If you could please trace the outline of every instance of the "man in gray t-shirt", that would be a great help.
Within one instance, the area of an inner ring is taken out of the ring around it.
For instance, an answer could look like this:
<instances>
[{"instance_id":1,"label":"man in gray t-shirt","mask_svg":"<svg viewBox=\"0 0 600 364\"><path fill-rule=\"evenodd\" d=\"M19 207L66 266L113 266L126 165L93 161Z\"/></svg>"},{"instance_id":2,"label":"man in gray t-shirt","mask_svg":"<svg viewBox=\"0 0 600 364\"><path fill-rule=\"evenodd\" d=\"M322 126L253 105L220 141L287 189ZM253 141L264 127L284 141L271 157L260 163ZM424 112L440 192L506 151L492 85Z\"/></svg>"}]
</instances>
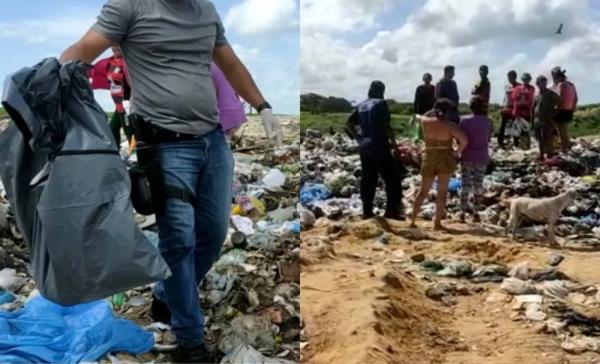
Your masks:
<instances>
[{"instance_id":1,"label":"man in gray t-shirt","mask_svg":"<svg viewBox=\"0 0 600 364\"><path fill-rule=\"evenodd\" d=\"M231 200L231 188L233 176L233 159L218 119L216 96L210 68L213 60L223 72L235 91L260 113L268 138L275 137L279 145L281 137L280 125L252 78L227 41L221 21L212 2L205 0L107 0L96 23L84 36L61 55L61 61L80 60L89 64L112 44L120 45L128 70L132 90L131 109L136 119L158 131L158 137L150 143L159 151L163 180L168 187L164 207L156 213L160 239L159 248L172 273L170 278L157 284L151 310L153 318L170 323L180 345L174 356L176 361L191 362L211 362L203 343L204 318L199 303L197 287L217 258L227 233ZM178 194L170 194L174 189Z\"/></svg>"}]
</instances>

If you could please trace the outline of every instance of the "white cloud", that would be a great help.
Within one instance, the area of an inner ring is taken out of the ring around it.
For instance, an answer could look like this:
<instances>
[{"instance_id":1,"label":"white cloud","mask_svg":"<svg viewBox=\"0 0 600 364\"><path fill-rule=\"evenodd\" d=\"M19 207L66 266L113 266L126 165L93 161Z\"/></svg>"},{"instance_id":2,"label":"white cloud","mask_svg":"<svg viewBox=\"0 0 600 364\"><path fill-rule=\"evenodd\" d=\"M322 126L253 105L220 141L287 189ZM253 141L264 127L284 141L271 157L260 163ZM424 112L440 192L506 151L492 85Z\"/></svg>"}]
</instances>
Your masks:
<instances>
[{"instance_id":1,"label":"white cloud","mask_svg":"<svg viewBox=\"0 0 600 364\"><path fill-rule=\"evenodd\" d=\"M259 49L255 47L249 47L239 44L232 44L232 48L233 48L236 54L244 63L257 61L260 57L261 53Z\"/></svg>"},{"instance_id":2,"label":"white cloud","mask_svg":"<svg viewBox=\"0 0 600 364\"><path fill-rule=\"evenodd\" d=\"M38 44L50 42L59 42L63 43L65 40L72 41L76 40L84 34L95 21L93 17L82 18L70 16L52 19L28 20L20 20L12 22L0 22L0 39L20 40L32 44Z\"/></svg>"},{"instance_id":3,"label":"white cloud","mask_svg":"<svg viewBox=\"0 0 600 364\"><path fill-rule=\"evenodd\" d=\"M225 27L241 35L253 35L262 34L273 35L279 32L294 31L298 29L298 4L296 0L245 0L239 4L232 7L227 14L224 20Z\"/></svg>"},{"instance_id":4,"label":"white cloud","mask_svg":"<svg viewBox=\"0 0 600 364\"><path fill-rule=\"evenodd\" d=\"M392 4L392 0L302 0L301 5L301 22L302 30L309 33L318 32L335 32L358 31L365 28L369 28L376 25L375 18L378 12L385 9Z\"/></svg>"},{"instance_id":5,"label":"white cloud","mask_svg":"<svg viewBox=\"0 0 600 364\"><path fill-rule=\"evenodd\" d=\"M476 78L479 64L489 64L492 84L492 100L499 103L503 98L502 91L508 69L516 69L519 73L528 72L535 76L540 73L548 74L553 66L559 65L567 69L569 77L577 84L583 101L593 101L600 75L600 20L590 18L589 1L551 0L533 0L529 1L505 0L492 2L481 0L429 0L403 23L373 34L369 40L360 45L346 41L356 33L339 34L341 30L354 26L368 27L377 22L379 16L386 10L374 11L358 22L346 19L342 21L333 15L319 27L315 20L306 23L302 12L301 50L302 92L314 92L345 97L356 100L363 98L371 79L381 79L387 84L388 96L412 102L415 87L420 83L423 72L431 72L436 80L440 78L444 64L454 64L457 70L456 78L462 99L466 99ZM336 8L340 0L307 0L315 6ZM562 22L564 26L562 35L553 34Z\"/></svg>"}]
</instances>

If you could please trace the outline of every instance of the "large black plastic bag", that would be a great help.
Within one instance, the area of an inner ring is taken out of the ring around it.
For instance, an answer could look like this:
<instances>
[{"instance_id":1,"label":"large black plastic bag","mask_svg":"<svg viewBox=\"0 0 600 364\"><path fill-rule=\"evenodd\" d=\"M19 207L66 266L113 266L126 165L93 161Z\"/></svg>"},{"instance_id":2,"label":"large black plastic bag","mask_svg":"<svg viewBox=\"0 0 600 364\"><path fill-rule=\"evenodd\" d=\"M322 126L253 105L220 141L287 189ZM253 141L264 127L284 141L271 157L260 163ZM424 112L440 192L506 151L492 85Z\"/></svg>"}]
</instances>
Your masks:
<instances>
[{"instance_id":1,"label":"large black plastic bag","mask_svg":"<svg viewBox=\"0 0 600 364\"><path fill-rule=\"evenodd\" d=\"M112 138L105 114L94 98L86 76L85 66L80 63L69 63L63 66L55 59L46 59L33 67L24 69L8 77L5 82L2 103L14 122L0 136L0 174L10 202L14 209L17 224L30 248L32 270L37 287L43 296L62 305L71 305L107 297L115 293L167 278L171 273L160 255L135 224L130 198L130 182L126 167L119 157L115 143Z\"/></svg>"}]
</instances>

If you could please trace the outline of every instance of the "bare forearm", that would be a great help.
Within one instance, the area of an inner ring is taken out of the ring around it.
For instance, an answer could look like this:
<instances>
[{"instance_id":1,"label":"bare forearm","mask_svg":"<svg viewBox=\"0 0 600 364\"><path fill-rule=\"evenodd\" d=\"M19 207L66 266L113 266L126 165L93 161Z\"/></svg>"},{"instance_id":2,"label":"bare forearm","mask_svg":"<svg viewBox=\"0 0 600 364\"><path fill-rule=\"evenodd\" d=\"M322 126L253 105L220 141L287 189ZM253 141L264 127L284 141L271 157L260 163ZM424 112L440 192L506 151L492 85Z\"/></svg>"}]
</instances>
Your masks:
<instances>
[{"instance_id":1,"label":"bare forearm","mask_svg":"<svg viewBox=\"0 0 600 364\"><path fill-rule=\"evenodd\" d=\"M111 41L107 38L91 30L89 30L84 36L83 38L65 50L60 56L59 61L63 63L74 60L77 60L90 65L95 59L111 45Z\"/></svg>"}]
</instances>

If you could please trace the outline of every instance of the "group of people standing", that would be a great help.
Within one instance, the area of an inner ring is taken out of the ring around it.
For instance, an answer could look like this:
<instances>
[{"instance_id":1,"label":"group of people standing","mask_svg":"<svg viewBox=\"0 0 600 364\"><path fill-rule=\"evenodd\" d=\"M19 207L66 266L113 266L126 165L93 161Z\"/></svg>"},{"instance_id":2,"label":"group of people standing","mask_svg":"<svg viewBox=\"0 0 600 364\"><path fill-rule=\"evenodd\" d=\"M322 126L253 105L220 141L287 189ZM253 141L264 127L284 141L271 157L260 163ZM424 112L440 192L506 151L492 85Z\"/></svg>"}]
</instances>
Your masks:
<instances>
[{"instance_id":1,"label":"group of people standing","mask_svg":"<svg viewBox=\"0 0 600 364\"><path fill-rule=\"evenodd\" d=\"M537 89L531 84L532 78L529 73L523 73L521 77L522 83L517 82L517 72L512 70L507 73L508 82L505 88L504 101L501 108L501 124L498 136L498 143L502 148L506 147L505 133L508 127L514 124L516 120L521 119L533 124L533 129L540 148L540 159L549 158L555 156L554 145L554 136L559 135L562 152L567 153L570 148L568 125L572 120L578 101L578 97L575 85L567 79L565 70L555 66L551 71L551 75L553 83L549 89L547 76L541 75L537 76L535 82ZM530 137L529 132L526 130L514 138L514 144L528 150Z\"/></svg>"},{"instance_id":2,"label":"group of people standing","mask_svg":"<svg viewBox=\"0 0 600 364\"><path fill-rule=\"evenodd\" d=\"M432 186L437 182L437 196L434 229L441 229L446 207L448 184L459 165L462 179L461 198L461 221L466 221L467 214L472 213L474 223L478 222L484 177L490 160L490 143L494 130L492 120L488 117L491 89L488 66L482 64L479 68L480 78L471 91L469 106L472 114L461 117L459 110L459 94L457 85L454 80L455 70L454 66L444 66L444 76L434 87L430 73L423 74L423 83L416 88L413 108L422 129L424 149L421 158L421 186L415 199L411 219L411 226L415 226L416 218ZM540 161L554 157L554 135L559 133L563 153L569 152L568 122L572 121L578 100L576 88L566 77L566 72L559 67L551 69L553 86L549 89L547 77L540 75L534 80L538 90L531 84L532 76L525 72L521 77L522 83L517 82L517 71L508 71L508 82L503 103L500 110L501 124L498 134L498 143L502 149L507 147L505 133L509 130L518 130L518 135L512 134L515 146L530 149L530 134L533 129L540 146ZM359 104L347 120L347 133L359 141L359 152L362 166L361 193L364 218L374 217L373 202L379 175L385 181L387 199L385 217L403 220L401 183L402 175L398 166L402 158L390 122L390 113L384 97L385 85L380 81L373 81L370 87L368 98Z\"/></svg>"}]
</instances>

